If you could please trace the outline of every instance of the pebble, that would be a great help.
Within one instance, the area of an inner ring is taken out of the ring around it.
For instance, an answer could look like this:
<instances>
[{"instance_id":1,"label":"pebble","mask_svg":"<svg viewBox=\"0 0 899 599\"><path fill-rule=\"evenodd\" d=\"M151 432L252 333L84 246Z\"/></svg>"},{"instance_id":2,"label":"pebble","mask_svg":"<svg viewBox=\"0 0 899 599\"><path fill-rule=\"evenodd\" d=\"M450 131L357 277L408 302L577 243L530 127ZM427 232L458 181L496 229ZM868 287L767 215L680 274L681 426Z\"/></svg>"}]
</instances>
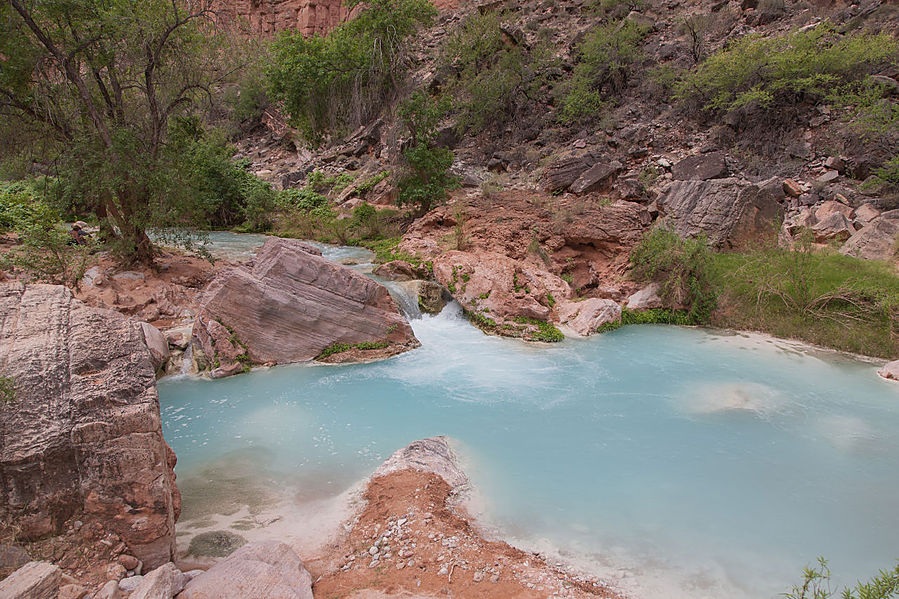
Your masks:
<instances>
[{"instance_id":1,"label":"pebble","mask_svg":"<svg viewBox=\"0 0 899 599\"><path fill-rule=\"evenodd\" d=\"M474 582L478 583L482 582L484 578L484 574L483 571L479 570L474 573L473 578Z\"/></svg>"},{"instance_id":2,"label":"pebble","mask_svg":"<svg viewBox=\"0 0 899 599\"><path fill-rule=\"evenodd\" d=\"M377 545L373 545L368 551L369 554L373 556L377 554L379 551Z\"/></svg>"},{"instance_id":3,"label":"pebble","mask_svg":"<svg viewBox=\"0 0 899 599\"><path fill-rule=\"evenodd\" d=\"M406 565L404 562L400 562L396 564L396 569L398 570L402 570L405 566Z\"/></svg>"},{"instance_id":4,"label":"pebble","mask_svg":"<svg viewBox=\"0 0 899 599\"><path fill-rule=\"evenodd\" d=\"M442 566L438 572L438 575L443 576L444 576L448 575L448 570L447 566L444 565L443 568Z\"/></svg>"},{"instance_id":5,"label":"pebble","mask_svg":"<svg viewBox=\"0 0 899 599\"><path fill-rule=\"evenodd\" d=\"M378 559L373 559L370 563L368 567L370 568L374 568L375 567L380 563Z\"/></svg>"}]
</instances>

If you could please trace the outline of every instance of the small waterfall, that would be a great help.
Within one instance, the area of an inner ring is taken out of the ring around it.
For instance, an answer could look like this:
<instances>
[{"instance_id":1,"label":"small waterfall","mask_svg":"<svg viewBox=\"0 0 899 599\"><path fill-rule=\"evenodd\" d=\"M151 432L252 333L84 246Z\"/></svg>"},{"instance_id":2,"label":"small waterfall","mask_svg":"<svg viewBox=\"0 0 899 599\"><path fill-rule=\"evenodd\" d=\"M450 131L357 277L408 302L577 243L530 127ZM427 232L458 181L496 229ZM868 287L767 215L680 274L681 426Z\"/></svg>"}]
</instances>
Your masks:
<instances>
[{"instance_id":1,"label":"small waterfall","mask_svg":"<svg viewBox=\"0 0 899 599\"><path fill-rule=\"evenodd\" d=\"M418 281L399 282L386 280L377 278L378 282L385 286L404 315L409 319L414 319L421 318L421 312L418 302Z\"/></svg>"},{"instance_id":2,"label":"small waterfall","mask_svg":"<svg viewBox=\"0 0 899 599\"><path fill-rule=\"evenodd\" d=\"M186 348L182 356L182 361L181 365L180 374L185 375L191 374L193 368L192 347L192 343L188 343Z\"/></svg>"}]
</instances>

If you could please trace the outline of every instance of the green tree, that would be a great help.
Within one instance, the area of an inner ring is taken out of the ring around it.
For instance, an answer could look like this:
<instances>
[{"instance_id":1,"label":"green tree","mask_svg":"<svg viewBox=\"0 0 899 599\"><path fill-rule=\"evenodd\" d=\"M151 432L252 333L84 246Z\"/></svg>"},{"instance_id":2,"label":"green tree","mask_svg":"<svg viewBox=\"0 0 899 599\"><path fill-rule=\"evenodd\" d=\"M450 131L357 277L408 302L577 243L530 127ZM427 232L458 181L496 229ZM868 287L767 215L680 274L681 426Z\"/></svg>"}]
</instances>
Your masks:
<instances>
[{"instance_id":1,"label":"green tree","mask_svg":"<svg viewBox=\"0 0 899 599\"><path fill-rule=\"evenodd\" d=\"M183 224L194 212L189 197L176 193L181 187L179 154L168 147L167 138L173 117L200 111L200 98L212 99L215 85L225 80L234 70L227 65L222 36L215 34L214 14L205 0L198 2L170 2L166 0L45 0L38 2L11 0L0 5L0 117L4 122L0 132L28 131L28 139L42 142L29 148L44 163L58 165L60 177L79 194L102 222L104 236L128 259L151 263L154 251L146 229Z\"/></svg>"},{"instance_id":2,"label":"green tree","mask_svg":"<svg viewBox=\"0 0 899 599\"><path fill-rule=\"evenodd\" d=\"M326 36L304 37L300 32L285 32L273 45L273 60L268 70L272 96L283 102L293 124L298 127L309 141L320 143L324 135L368 122L394 94L405 69L407 39L421 25L429 24L437 12L429 0L368 0L356 17L334 29ZM349 0L346 5L351 9L360 4L360 0Z\"/></svg>"},{"instance_id":3,"label":"green tree","mask_svg":"<svg viewBox=\"0 0 899 599\"><path fill-rule=\"evenodd\" d=\"M422 215L433 206L446 201L448 191L458 184L457 179L449 171L454 159L454 153L449 149L435 146L438 125L450 108L449 99L445 96L436 101L423 91L417 91L399 108L399 116L409 132L411 138L408 146L403 152L407 168L400 176L398 182L399 194L398 201L399 205L414 205Z\"/></svg>"}]
</instances>

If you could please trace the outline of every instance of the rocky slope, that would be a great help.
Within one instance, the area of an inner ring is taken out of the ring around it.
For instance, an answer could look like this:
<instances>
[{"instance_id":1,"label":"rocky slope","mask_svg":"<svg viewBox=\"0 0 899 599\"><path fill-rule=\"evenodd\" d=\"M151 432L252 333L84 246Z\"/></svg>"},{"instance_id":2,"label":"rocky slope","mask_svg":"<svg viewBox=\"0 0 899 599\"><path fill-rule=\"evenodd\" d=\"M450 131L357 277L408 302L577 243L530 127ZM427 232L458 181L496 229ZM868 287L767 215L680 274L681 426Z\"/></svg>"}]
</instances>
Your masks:
<instances>
[{"instance_id":1,"label":"rocky slope","mask_svg":"<svg viewBox=\"0 0 899 599\"><path fill-rule=\"evenodd\" d=\"M176 457L163 439L155 379L156 366L146 344L144 327L114 311L92 308L72 298L71 292L62 286L8 284L0 285L0 372L15 389L0 401L0 522L19 529L19 538L32 539L64 532L70 520L79 520L79 526L105 532L108 546L120 544L149 568L171 560L174 549L174 526L181 506L173 472Z\"/></svg>"},{"instance_id":2,"label":"rocky slope","mask_svg":"<svg viewBox=\"0 0 899 599\"><path fill-rule=\"evenodd\" d=\"M593 122L579 126L562 124L556 117L560 105L556 90L544 88L510 124L478 133L459 133L452 118L443 123L437 138L456 153L453 169L463 184L448 206L436 208L410 226L399 249L434 262L434 275L487 330L528 337L540 332L525 320L547 320L569 326L574 332L588 333L615 313L608 300L621 304L637 289L624 278L628 252L657 219L684 235L706 234L717 248L727 250L776 241L788 246L802 227L813 230L816 244L844 244L842 252L864 258L891 259L899 220L889 210L897 199L862 184L882 155L825 104L797 104L787 121L770 121L748 110L718 118L676 102L660 82L657 68L687 70L704 57L749 34L770 36L827 22L846 30L895 31L899 16L894 4L877 0L855 3L752 2L684 3L675 0L602 3L603 9L582 0L462 3L456 9L443 11L437 25L419 35L412 51L410 82L433 91L441 90L453 73L441 60L441 48L470 14L498 11L507 43L529 49L549 47L563 77L576 66L581 42L592 28L625 17L648 28L629 78ZM241 141L241 153L253 161L255 170L280 187L300 186L307 172L348 173L361 183L376 173L399 169L405 131L388 114L324 148L311 151L284 130ZM346 214L363 201L387 206L396 193L385 180L373 189L355 193L352 184L334 200ZM685 24L689 18L702 25L694 40ZM890 82L899 72L885 72L878 76Z\"/></svg>"},{"instance_id":3,"label":"rocky slope","mask_svg":"<svg viewBox=\"0 0 899 599\"><path fill-rule=\"evenodd\" d=\"M274 238L267 241L257 254L252 265L228 269L219 274L207 288L193 327L193 356L200 370L210 369L213 377L235 374L251 364L278 364L307 361L326 353L323 359L340 360L351 349L354 361L390 356L417 347L418 343L405 317L400 314L387 289L356 271L323 258L319 250L300 241Z\"/></svg>"}]
</instances>

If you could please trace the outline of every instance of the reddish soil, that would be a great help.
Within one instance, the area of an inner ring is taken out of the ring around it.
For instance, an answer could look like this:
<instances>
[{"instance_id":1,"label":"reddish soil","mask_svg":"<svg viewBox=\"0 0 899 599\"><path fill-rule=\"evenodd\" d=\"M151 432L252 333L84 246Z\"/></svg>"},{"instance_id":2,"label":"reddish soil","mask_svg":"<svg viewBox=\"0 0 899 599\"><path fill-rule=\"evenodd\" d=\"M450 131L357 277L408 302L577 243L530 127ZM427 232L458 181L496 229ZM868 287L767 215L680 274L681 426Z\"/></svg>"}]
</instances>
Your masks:
<instances>
[{"instance_id":1,"label":"reddish soil","mask_svg":"<svg viewBox=\"0 0 899 599\"><path fill-rule=\"evenodd\" d=\"M313 591L316 598L350 598L355 599L383 597L474 597L492 599L563 597L582 598L616 598L620 596L596 580L573 574L551 566L538 556L516 549L503 542L485 540L472 525L463 510L452 505L451 489L443 479L431 473L404 470L370 480L364 496L367 503L344 538L330 549L326 555L306 563L314 581ZM378 546L377 560L373 559L371 549Z\"/></svg>"},{"instance_id":2,"label":"reddish soil","mask_svg":"<svg viewBox=\"0 0 899 599\"><path fill-rule=\"evenodd\" d=\"M197 302L203 289L219 270L231 264L217 261L214 265L202 258L170 252L160 251L154 267L139 265L126 270L121 267L108 255L100 255L75 293L75 297L92 306L113 309L128 315L135 315L161 329L165 329L184 321L191 320L197 309Z\"/></svg>"}]
</instances>

